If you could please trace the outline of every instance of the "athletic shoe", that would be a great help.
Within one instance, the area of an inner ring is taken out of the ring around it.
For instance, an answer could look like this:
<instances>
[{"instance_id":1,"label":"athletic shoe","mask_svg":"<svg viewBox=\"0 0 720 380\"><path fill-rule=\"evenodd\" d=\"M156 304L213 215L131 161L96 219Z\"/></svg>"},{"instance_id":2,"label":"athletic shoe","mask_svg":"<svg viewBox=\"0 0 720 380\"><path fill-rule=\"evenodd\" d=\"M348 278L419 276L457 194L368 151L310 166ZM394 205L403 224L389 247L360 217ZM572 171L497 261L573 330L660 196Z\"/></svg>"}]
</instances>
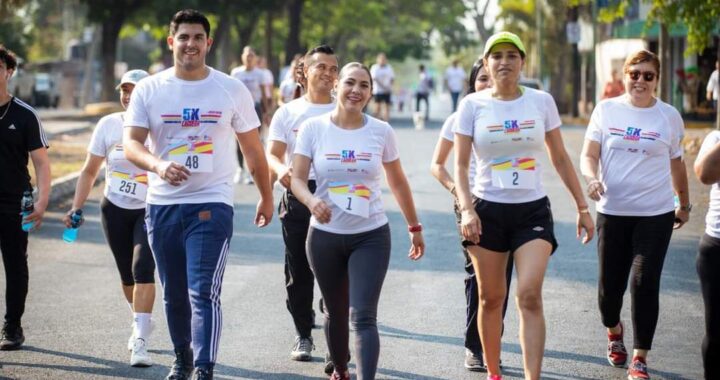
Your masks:
<instances>
[{"instance_id":1,"label":"athletic shoe","mask_svg":"<svg viewBox=\"0 0 720 380\"><path fill-rule=\"evenodd\" d=\"M502 380L502 375L488 375L487 378L487 380Z\"/></svg>"},{"instance_id":2,"label":"athletic shoe","mask_svg":"<svg viewBox=\"0 0 720 380\"><path fill-rule=\"evenodd\" d=\"M351 378L349 372L350 371L346 371L342 374L335 372L334 371L330 377L330 380L350 380Z\"/></svg>"},{"instance_id":3,"label":"athletic shoe","mask_svg":"<svg viewBox=\"0 0 720 380\"><path fill-rule=\"evenodd\" d=\"M635 356L632 360L630 367L628 369L628 380L649 380L650 378L647 371L647 365L644 357Z\"/></svg>"},{"instance_id":4,"label":"athletic shoe","mask_svg":"<svg viewBox=\"0 0 720 380\"><path fill-rule=\"evenodd\" d=\"M194 380L212 380L213 378L213 369L211 368L207 369L203 368L196 368L194 374L192 378Z\"/></svg>"},{"instance_id":5,"label":"athletic shoe","mask_svg":"<svg viewBox=\"0 0 720 380\"><path fill-rule=\"evenodd\" d=\"M6 351L13 350L17 350L21 347L25 340L22 327L18 325L5 322L1 333L0 342L0 350Z\"/></svg>"},{"instance_id":6,"label":"athletic shoe","mask_svg":"<svg viewBox=\"0 0 720 380\"><path fill-rule=\"evenodd\" d=\"M171 368L170 372L164 380L188 380L192 374L193 370L193 353L191 348L180 350L175 350L176 357Z\"/></svg>"},{"instance_id":7,"label":"athletic shoe","mask_svg":"<svg viewBox=\"0 0 720 380\"><path fill-rule=\"evenodd\" d=\"M128 339L127 347L128 351L132 351L134 346L134 343L136 339L134 326L135 326L134 322L132 323L131 324L131 335ZM150 333L151 335L155 328L155 321L151 318L150 325Z\"/></svg>"},{"instance_id":8,"label":"athletic shoe","mask_svg":"<svg viewBox=\"0 0 720 380\"><path fill-rule=\"evenodd\" d=\"M243 183L246 185L252 185L254 184L254 180L252 176L250 175L249 175L244 179Z\"/></svg>"},{"instance_id":9,"label":"athletic shoe","mask_svg":"<svg viewBox=\"0 0 720 380\"><path fill-rule=\"evenodd\" d=\"M134 367L148 367L153 365L152 361L147 351L147 346L145 340L141 338L137 338L134 342L133 349L131 353L130 365Z\"/></svg>"},{"instance_id":10,"label":"athletic shoe","mask_svg":"<svg viewBox=\"0 0 720 380\"><path fill-rule=\"evenodd\" d=\"M299 337L298 335L295 340L295 344L291 352L291 359L297 361L309 361L312 359L311 352L314 348L312 338L308 337L308 338Z\"/></svg>"},{"instance_id":11,"label":"athletic shoe","mask_svg":"<svg viewBox=\"0 0 720 380\"><path fill-rule=\"evenodd\" d=\"M628 354L623 342L624 330L624 326L620 323L621 332L618 334L608 334L607 359L610 365L614 367L623 367L626 363Z\"/></svg>"},{"instance_id":12,"label":"athletic shoe","mask_svg":"<svg viewBox=\"0 0 720 380\"><path fill-rule=\"evenodd\" d=\"M483 359L482 352L478 351L474 352L474 351L466 348L465 353L464 367L469 371L478 372L482 372L486 371L485 365Z\"/></svg>"}]
</instances>

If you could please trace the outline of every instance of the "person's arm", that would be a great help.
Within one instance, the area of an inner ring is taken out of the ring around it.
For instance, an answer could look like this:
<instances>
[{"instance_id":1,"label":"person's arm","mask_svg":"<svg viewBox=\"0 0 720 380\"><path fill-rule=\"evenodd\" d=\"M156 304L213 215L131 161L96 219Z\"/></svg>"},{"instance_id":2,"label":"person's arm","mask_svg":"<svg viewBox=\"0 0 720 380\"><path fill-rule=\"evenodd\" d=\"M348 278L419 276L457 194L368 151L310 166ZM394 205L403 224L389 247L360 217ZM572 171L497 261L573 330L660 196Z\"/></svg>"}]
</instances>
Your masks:
<instances>
[{"instance_id":1,"label":"person's arm","mask_svg":"<svg viewBox=\"0 0 720 380\"><path fill-rule=\"evenodd\" d=\"M690 204L687 174L686 166L682 157L680 157L671 159L670 165L673 188L680 201L680 206L675 211L675 220L674 229L680 229L689 219L689 211L687 208Z\"/></svg>"},{"instance_id":2,"label":"person's arm","mask_svg":"<svg viewBox=\"0 0 720 380\"><path fill-rule=\"evenodd\" d=\"M581 155L580 164L581 172L586 181L587 187L587 194L593 201L599 201L605 190L603 185L598 176L599 164L601 149L600 143L585 138Z\"/></svg>"},{"instance_id":3,"label":"person's arm","mask_svg":"<svg viewBox=\"0 0 720 380\"><path fill-rule=\"evenodd\" d=\"M51 180L50 162L47 149L46 147L41 147L30 152L30 157L34 167L38 192L37 199L34 204L34 209L32 213L23 218L23 224L32 222L33 226L30 231L40 228L44 214L48 206Z\"/></svg>"},{"instance_id":4,"label":"person's arm","mask_svg":"<svg viewBox=\"0 0 720 380\"><path fill-rule=\"evenodd\" d=\"M283 187L290 188L290 180L292 173L292 169L286 166L283 158L286 152L287 144L274 140L270 140L267 149L267 154L268 164L270 168L270 181L271 187L278 179Z\"/></svg>"},{"instance_id":5,"label":"person's arm","mask_svg":"<svg viewBox=\"0 0 720 380\"><path fill-rule=\"evenodd\" d=\"M144 144L148 136L149 130L141 127L125 127L123 130L123 147L126 158L138 168L156 173L163 180L174 186L178 186L184 181L188 179L191 174L188 168L176 162L161 160L153 155Z\"/></svg>"},{"instance_id":6,"label":"person's arm","mask_svg":"<svg viewBox=\"0 0 720 380\"><path fill-rule=\"evenodd\" d=\"M585 244L592 240L594 233L594 223L591 216L573 165L564 146L561 133L559 128L555 128L546 133L545 141L547 150L552 164L566 187L571 194L575 202L578 215L576 223L577 227L576 232L576 237L580 239L583 228L585 231L585 235L581 242Z\"/></svg>"},{"instance_id":7,"label":"person's arm","mask_svg":"<svg viewBox=\"0 0 720 380\"><path fill-rule=\"evenodd\" d=\"M291 177L291 189L294 196L309 209L318 222L322 224L330 222L332 215L331 209L324 201L317 197L309 190L308 183L308 179L311 162L311 158L301 154L293 154L293 174Z\"/></svg>"},{"instance_id":8,"label":"person's arm","mask_svg":"<svg viewBox=\"0 0 720 380\"><path fill-rule=\"evenodd\" d=\"M694 171L698 179L705 185L711 185L719 181L720 181L720 143L718 143L705 154L702 154L698 156L694 164Z\"/></svg>"},{"instance_id":9,"label":"person's arm","mask_svg":"<svg viewBox=\"0 0 720 380\"><path fill-rule=\"evenodd\" d=\"M438 140L434 151L430 170L432 174L440 183L446 189L455 197L456 195L456 191L453 179L445 166L448 157L453 147L453 142L445 139L441 136Z\"/></svg>"},{"instance_id":10,"label":"person's arm","mask_svg":"<svg viewBox=\"0 0 720 380\"><path fill-rule=\"evenodd\" d=\"M70 228L72 223L71 216L75 211L83 207L94 184L100 169L104 161L104 157L88 153L84 164L82 168L77 182L74 196L71 208L62 219L66 227Z\"/></svg>"},{"instance_id":11,"label":"person's arm","mask_svg":"<svg viewBox=\"0 0 720 380\"><path fill-rule=\"evenodd\" d=\"M459 133L455 133L455 182L454 184L456 191L461 213L461 231L464 239L477 244L482 233L482 228L480 219L474 209L470 192L468 175L469 171L470 156L472 152L472 137L464 135Z\"/></svg>"},{"instance_id":12,"label":"person's arm","mask_svg":"<svg viewBox=\"0 0 720 380\"><path fill-rule=\"evenodd\" d=\"M417 215L412 193L408 182L399 159L383 164L388 185L392 192L404 216L408 226L419 226L420 224ZM425 245L421 229L410 232L411 246L408 257L413 260L418 260L424 255Z\"/></svg>"},{"instance_id":13,"label":"person's arm","mask_svg":"<svg viewBox=\"0 0 720 380\"><path fill-rule=\"evenodd\" d=\"M258 227L263 227L269 224L272 218L273 210L273 200L272 189L270 181L268 165L258 133L258 128L254 128L246 132L236 134L248 169L252 175L257 188L260 193L260 199L258 203L254 222Z\"/></svg>"}]
</instances>

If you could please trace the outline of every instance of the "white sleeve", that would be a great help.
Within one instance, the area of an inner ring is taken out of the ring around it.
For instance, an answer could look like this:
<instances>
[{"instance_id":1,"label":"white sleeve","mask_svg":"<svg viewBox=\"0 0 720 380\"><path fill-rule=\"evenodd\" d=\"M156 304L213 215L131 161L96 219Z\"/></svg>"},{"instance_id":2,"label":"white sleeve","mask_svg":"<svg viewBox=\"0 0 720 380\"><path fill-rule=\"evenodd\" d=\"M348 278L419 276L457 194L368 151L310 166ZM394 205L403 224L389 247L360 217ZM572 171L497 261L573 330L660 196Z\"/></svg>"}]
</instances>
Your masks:
<instances>
[{"instance_id":1,"label":"white sleeve","mask_svg":"<svg viewBox=\"0 0 720 380\"><path fill-rule=\"evenodd\" d=\"M269 127L268 136L268 140L273 141L278 141L287 144L286 131L285 125L287 116L287 105L284 105L277 110L273 116Z\"/></svg>"},{"instance_id":2,"label":"white sleeve","mask_svg":"<svg viewBox=\"0 0 720 380\"><path fill-rule=\"evenodd\" d=\"M305 120L300 126L298 135L296 140L295 149L293 153L302 155L313 159L314 137L314 131L313 124Z\"/></svg>"},{"instance_id":3,"label":"white sleeve","mask_svg":"<svg viewBox=\"0 0 720 380\"><path fill-rule=\"evenodd\" d=\"M142 81L137 85L133 91L127 110L124 115L123 127L139 127L149 129L150 127L150 123L149 116L147 112L146 101L147 93L148 89L146 85L148 81Z\"/></svg>"},{"instance_id":4,"label":"white sleeve","mask_svg":"<svg viewBox=\"0 0 720 380\"><path fill-rule=\"evenodd\" d=\"M98 123L93 131L90 142L87 149L87 152L96 156L102 157L106 157L108 148L106 142L106 130L105 126L107 122L108 117L103 117Z\"/></svg>"},{"instance_id":5,"label":"white sleeve","mask_svg":"<svg viewBox=\"0 0 720 380\"><path fill-rule=\"evenodd\" d=\"M708 81L706 89L707 92L712 92L718 84L718 77L720 76L717 70L716 69L711 75Z\"/></svg>"},{"instance_id":6,"label":"white sleeve","mask_svg":"<svg viewBox=\"0 0 720 380\"><path fill-rule=\"evenodd\" d=\"M385 142L383 150L383 155L382 159L383 163L387 163L395 161L399 158L399 153L397 141L395 133L391 126L388 124L384 124L385 128Z\"/></svg>"},{"instance_id":7,"label":"white sleeve","mask_svg":"<svg viewBox=\"0 0 720 380\"><path fill-rule=\"evenodd\" d=\"M475 115L473 103L469 100L467 96L460 101L457 112L456 121L453 128L453 132L472 137L474 134Z\"/></svg>"},{"instance_id":8,"label":"white sleeve","mask_svg":"<svg viewBox=\"0 0 720 380\"><path fill-rule=\"evenodd\" d=\"M682 141L684 137L684 123L679 113L673 107L670 111L670 114L668 118L671 124L672 135L671 138L670 157L674 159L674 158L678 158L683 156L683 150Z\"/></svg>"},{"instance_id":9,"label":"white sleeve","mask_svg":"<svg viewBox=\"0 0 720 380\"><path fill-rule=\"evenodd\" d=\"M698 153L697 160L701 158L717 145L720 141L720 132L716 131L712 131L706 136Z\"/></svg>"},{"instance_id":10,"label":"white sleeve","mask_svg":"<svg viewBox=\"0 0 720 380\"><path fill-rule=\"evenodd\" d=\"M542 92L544 99L545 103L544 107L545 113L545 131L548 132L561 126L562 122L555 102L553 98L550 94Z\"/></svg>"},{"instance_id":11,"label":"white sleeve","mask_svg":"<svg viewBox=\"0 0 720 380\"><path fill-rule=\"evenodd\" d=\"M244 133L260 126L260 122L254 108L254 101L248 89L243 83L238 81L239 83L236 90L236 94L234 98L234 107L232 121L232 126L236 133Z\"/></svg>"},{"instance_id":12,"label":"white sleeve","mask_svg":"<svg viewBox=\"0 0 720 380\"><path fill-rule=\"evenodd\" d=\"M603 120L602 115L603 104L601 103L596 106L591 115L589 123L586 130L585 139L588 140L597 142L602 144L603 138L603 129L602 124Z\"/></svg>"},{"instance_id":13,"label":"white sleeve","mask_svg":"<svg viewBox=\"0 0 720 380\"><path fill-rule=\"evenodd\" d=\"M451 142L454 142L454 137L453 128L456 121L457 117L456 118L457 113L452 113L446 120L443 125L440 133L440 137Z\"/></svg>"}]
</instances>

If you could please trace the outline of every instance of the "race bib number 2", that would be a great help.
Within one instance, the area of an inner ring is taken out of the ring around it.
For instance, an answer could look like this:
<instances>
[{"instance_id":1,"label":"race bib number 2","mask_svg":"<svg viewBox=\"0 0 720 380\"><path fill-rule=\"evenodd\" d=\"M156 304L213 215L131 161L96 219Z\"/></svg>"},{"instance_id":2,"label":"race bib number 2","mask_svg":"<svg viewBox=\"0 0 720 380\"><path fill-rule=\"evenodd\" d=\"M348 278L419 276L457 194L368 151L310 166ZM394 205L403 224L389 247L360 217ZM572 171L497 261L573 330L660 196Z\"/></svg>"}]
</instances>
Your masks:
<instances>
[{"instance_id":1,"label":"race bib number 2","mask_svg":"<svg viewBox=\"0 0 720 380\"><path fill-rule=\"evenodd\" d=\"M494 159L492 165L492 182L493 186L505 189L531 189L535 188L536 182L535 177L536 173L535 169L536 165L535 158L527 157L525 158L504 158Z\"/></svg>"},{"instance_id":2,"label":"race bib number 2","mask_svg":"<svg viewBox=\"0 0 720 380\"><path fill-rule=\"evenodd\" d=\"M169 159L184 166L192 172L212 172L213 168L213 144L210 138L201 139L193 138L188 139L171 145L169 152Z\"/></svg>"},{"instance_id":3,"label":"race bib number 2","mask_svg":"<svg viewBox=\"0 0 720 380\"><path fill-rule=\"evenodd\" d=\"M368 187L362 184L353 184L346 182L331 182L329 185L329 189L328 193L331 201L337 205L342 211L365 218L369 218L369 207L371 191Z\"/></svg>"}]
</instances>

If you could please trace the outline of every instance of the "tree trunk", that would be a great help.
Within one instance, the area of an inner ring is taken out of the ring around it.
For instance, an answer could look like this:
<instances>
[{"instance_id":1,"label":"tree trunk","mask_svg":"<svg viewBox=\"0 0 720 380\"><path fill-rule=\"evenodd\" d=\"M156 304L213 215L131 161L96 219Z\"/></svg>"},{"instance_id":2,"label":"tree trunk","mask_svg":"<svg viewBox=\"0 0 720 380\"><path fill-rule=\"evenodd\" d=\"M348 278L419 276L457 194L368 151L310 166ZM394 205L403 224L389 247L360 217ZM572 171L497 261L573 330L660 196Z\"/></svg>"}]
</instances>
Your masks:
<instances>
[{"instance_id":1,"label":"tree trunk","mask_svg":"<svg viewBox=\"0 0 720 380\"><path fill-rule=\"evenodd\" d=\"M114 71L115 71L116 56L119 33L125 18L125 14L118 14L113 17L106 20L102 23L101 32L102 37L101 48L101 60L102 64L101 79L101 97L102 101L112 101L117 97L115 92L116 80Z\"/></svg>"},{"instance_id":2,"label":"tree trunk","mask_svg":"<svg viewBox=\"0 0 720 380\"><path fill-rule=\"evenodd\" d=\"M303 8L304 0L292 0L288 3L287 10L289 26L289 30L285 45L285 65L289 65L291 62L295 54L303 54L302 48L300 43L301 17Z\"/></svg>"},{"instance_id":3,"label":"tree trunk","mask_svg":"<svg viewBox=\"0 0 720 380\"><path fill-rule=\"evenodd\" d=\"M210 50L207 61L210 66L214 67L220 71L225 72L228 68L228 64L226 61L226 43L229 37L230 23L230 16L231 12L222 12L213 38L213 45Z\"/></svg>"},{"instance_id":4,"label":"tree trunk","mask_svg":"<svg viewBox=\"0 0 720 380\"><path fill-rule=\"evenodd\" d=\"M670 103L670 83L671 81L669 68L671 63L670 50L670 43L667 25L661 22L660 25L659 48L659 58L661 62L661 71L658 86L659 84L659 95L661 100L667 103Z\"/></svg>"}]
</instances>

